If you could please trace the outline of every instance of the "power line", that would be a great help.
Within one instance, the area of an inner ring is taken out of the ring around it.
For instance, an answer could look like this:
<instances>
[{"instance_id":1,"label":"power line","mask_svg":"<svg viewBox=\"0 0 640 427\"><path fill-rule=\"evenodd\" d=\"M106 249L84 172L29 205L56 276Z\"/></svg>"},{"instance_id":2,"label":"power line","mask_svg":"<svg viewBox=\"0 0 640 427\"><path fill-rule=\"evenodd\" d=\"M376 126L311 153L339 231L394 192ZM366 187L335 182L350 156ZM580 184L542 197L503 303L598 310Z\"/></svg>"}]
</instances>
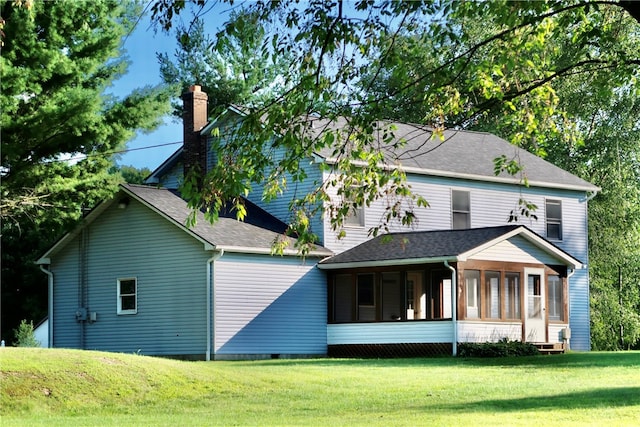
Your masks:
<instances>
[{"instance_id":1,"label":"power line","mask_svg":"<svg viewBox=\"0 0 640 427\"><path fill-rule=\"evenodd\" d=\"M156 148L180 144L182 144L182 140L178 142L175 142L159 144L149 146L126 149L100 153L79 154L77 156L64 159L51 159L43 161L43 163L70 162L75 161L79 161L83 160L87 158L102 157L107 157L113 155L123 154L131 152Z\"/></svg>"}]
</instances>

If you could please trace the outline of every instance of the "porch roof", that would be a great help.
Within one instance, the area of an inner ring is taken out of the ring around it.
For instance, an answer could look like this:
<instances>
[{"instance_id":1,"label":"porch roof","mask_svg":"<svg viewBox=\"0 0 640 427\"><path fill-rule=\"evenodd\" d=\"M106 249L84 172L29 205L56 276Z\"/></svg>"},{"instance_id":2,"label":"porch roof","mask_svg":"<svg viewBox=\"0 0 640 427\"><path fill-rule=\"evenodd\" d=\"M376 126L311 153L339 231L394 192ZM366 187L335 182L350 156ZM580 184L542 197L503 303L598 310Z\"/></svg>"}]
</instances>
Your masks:
<instances>
[{"instance_id":1,"label":"porch roof","mask_svg":"<svg viewBox=\"0 0 640 427\"><path fill-rule=\"evenodd\" d=\"M367 267L402 265L442 262L446 261L451 262L463 261L489 247L517 235L522 237L571 268L582 268L582 262L552 243L548 241L526 227L521 225L507 225L503 226L456 230L418 231L414 232L391 233L377 237L339 254L321 261L317 266L322 269L337 269Z\"/></svg>"}]
</instances>

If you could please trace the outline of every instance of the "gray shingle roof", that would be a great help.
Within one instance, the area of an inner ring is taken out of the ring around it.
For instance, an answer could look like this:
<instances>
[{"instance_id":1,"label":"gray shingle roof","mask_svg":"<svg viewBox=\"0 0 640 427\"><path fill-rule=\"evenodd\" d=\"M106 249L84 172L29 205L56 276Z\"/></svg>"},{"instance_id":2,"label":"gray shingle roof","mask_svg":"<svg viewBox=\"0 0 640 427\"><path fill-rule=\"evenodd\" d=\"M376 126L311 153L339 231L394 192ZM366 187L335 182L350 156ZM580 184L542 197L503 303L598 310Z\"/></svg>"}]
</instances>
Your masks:
<instances>
[{"instance_id":1,"label":"gray shingle roof","mask_svg":"<svg viewBox=\"0 0 640 427\"><path fill-rule=\"evenodd\" d=\"M371 261L379 261L453 257L470 250L520 227L519 225L502 226L460 230L449 230L427 231L393 233L386 235L378 236L355 247L330 258L322 261L321 264L361 263Z\"/></svg>"},{"instance_id":2,"label":"gray shingle roof","mask_svg":"<svg viewBox=\"0 0 640 427\"><path fill-rule=\"evenodd\" d=\"M460 256L466 257L478 250L482 249L483 245L516 235L520 235L568 264L579 268L582 263L560 248L547 241L523 225L506 225L501 226L459 230L424 231L393 233L377 237L339 254L319 262L319 268L344 268L348 267L393 265L441 261L447 260L454 261Z\"/></svg>"},{"instance_id":3,"label":"gray shingle roof","mask_svg":"<svg viewBox=\"0 0 640 427\"><path fill-rule=\"evenodd\" d=\"M270 251L275 240L285 238L289 243L289 248L294 249L295 239L283 236L283 234L269 229L256 226L246 222L239 221L234 218L222 216L213 224L206 220L203 214L198 211L196 217L197 221L195 226L188 229L185 225L191 210L185 201L172 191L162 188L126 184L121 186L125 192L135 197L197 237L213 246L227 250L235 249L236 250L245 249L249 252L256 249L265 252ZM322 246L317 246L311 255L328 256L333 253Z\"/></svg>"},{"instance_id":4,"label":"gray shingle roof","mask_svg":"<svg viewBox=\"0 0 640 427\"><path fill-rule=\"evenodd\" d=\"M520 178L503 172L497 177L494 173L494 159L503 155L510 159L516 159L524 168L524 172L531 186L572 189L583 191L599 191L598 187L492 134L483 132L448 130L443 132L444 139L433 137L433 130L427 126L393 122L395 140L406 140L405 146L395 149L379 140L379 149L383 151L389 165L394 165L398 160L405 171L422 174L504 182L519 182ZM325 128L340 128L346 125L342 120L331 124L318 120L313 127L318 134ZM331 162L332 149L328 148L321 151L317 154ZM389 123L379 121L378 128L388 127Z\"/></svg>"}]
</instances>

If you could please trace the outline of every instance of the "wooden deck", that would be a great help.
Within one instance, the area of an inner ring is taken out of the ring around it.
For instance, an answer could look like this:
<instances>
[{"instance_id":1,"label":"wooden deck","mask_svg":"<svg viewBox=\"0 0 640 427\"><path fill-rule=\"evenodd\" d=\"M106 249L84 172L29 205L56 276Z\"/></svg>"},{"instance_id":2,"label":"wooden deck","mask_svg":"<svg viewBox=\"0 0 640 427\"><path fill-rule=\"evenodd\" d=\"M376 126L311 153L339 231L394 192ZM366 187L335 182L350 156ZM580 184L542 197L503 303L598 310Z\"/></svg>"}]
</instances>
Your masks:
<instances>
[{"instance_id":1,"label":"wooden deck","mask_svg":"<svg viewBox=\"0 0 640 427\"><path fill-rule=\"evenodd\" d=\"M548 355L553 354L561 354L565 353L565 345L562 343L533 343L538 349L538 351L542 354Z\"/></svg>"}]
</instances>

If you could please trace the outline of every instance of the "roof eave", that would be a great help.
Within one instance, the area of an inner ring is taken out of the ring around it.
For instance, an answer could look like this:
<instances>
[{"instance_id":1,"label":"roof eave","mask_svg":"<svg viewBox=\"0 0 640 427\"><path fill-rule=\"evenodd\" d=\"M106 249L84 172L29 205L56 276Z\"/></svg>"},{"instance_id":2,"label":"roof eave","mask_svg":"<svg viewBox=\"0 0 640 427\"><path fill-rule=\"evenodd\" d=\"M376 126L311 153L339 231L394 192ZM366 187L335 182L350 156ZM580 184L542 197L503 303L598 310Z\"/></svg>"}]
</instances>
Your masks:
<instances>
[{"instance_id":1,"label":"roof eave","mask_svg":"<svg viewBox=\"0 0 640 427\"><path fill-rule=\"evenodd\" d=\"M522 184L522 180L514 177L491 176L474 174L423 168L405 167L396 165L382 164L379 166L388 170L393 170L401 168L404 172L419 175L434 176L490 182L508 184ZM586 192L600 192L601 188L597 186L587 183L587 185L567 184L529 180L527 184L531 187L549 188L567 190ZM325 162L329 164L336 164L338 159L332 158L324 158ZM353 165L360 165L365 166L366 162L360 162L356 161ZM322 158L319 154L317 158Z\"/></svg>"},{"instance_id":2,"label":"roof eave","mask_svg":"<svg viewBox=\"0 0 640 427\"><path fill-rule=\"evenodd\" d=\"M447 256L443 257L408 258L403 259L377 260L358 261L341 263L329 263L327 264L319 263L318 268L325 270L331 270L355 268L364 268L388 266L394 266L432 263L455 262L459 261L458 256Z\"/></svg>"}]
</instances>

